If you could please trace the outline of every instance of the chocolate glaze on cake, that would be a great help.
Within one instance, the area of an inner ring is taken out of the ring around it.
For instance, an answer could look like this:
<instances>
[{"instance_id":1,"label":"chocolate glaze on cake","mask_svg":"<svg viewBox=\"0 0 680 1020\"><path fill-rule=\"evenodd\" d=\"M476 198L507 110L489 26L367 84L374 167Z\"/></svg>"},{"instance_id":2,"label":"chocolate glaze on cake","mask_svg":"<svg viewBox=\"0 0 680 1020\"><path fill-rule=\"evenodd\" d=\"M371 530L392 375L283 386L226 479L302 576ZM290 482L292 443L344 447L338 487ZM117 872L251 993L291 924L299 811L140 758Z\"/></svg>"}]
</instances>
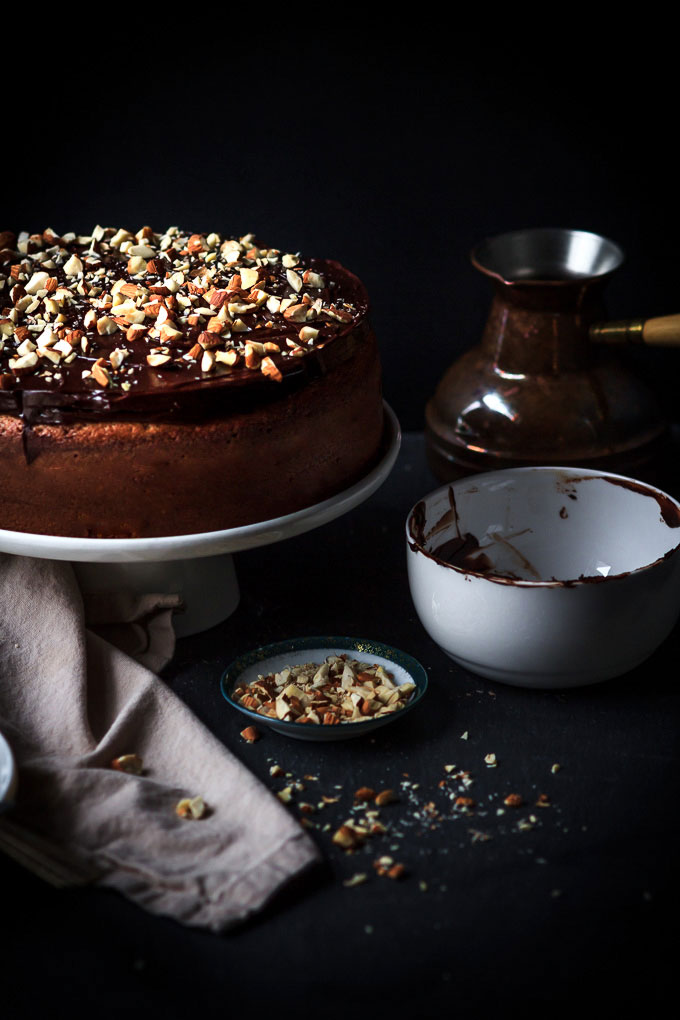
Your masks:
<instances>
[{"instance_id":1,"label":"chocolate glaze on cake","mask_svg":"<svg viewBox=\"0 0 680 1020\"><path fill-rule=\"evenodd\" d=\"M221 529L281 515L330 496L355 481L376 461L383 431L377 344L367 321L368 298L360 280L337 263L257 245L253 236L225 240L216 234L186 234L173 227L160 236L146 227L137 233L97 227L90 237L0 234L0 528L57 534L123 536L174 534Z\"/></svg>"}]
</instances>

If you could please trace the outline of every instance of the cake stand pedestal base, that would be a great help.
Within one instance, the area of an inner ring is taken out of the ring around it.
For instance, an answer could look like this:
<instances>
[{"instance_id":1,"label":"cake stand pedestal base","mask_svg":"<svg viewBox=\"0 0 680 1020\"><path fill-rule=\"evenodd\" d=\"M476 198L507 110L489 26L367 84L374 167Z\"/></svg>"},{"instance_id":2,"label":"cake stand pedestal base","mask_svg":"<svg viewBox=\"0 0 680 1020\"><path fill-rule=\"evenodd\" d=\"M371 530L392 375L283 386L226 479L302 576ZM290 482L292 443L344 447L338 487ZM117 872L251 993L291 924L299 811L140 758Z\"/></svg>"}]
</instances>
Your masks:
<instances>
[{"instance_id":1,"label":"cake stand pedestal base","mask_svg":"<svg viewBox=\"0 0 680 1020\"><path fill-rule=\"evenodd\" d=\"M237 607L241 597L232 554L226 553L221 555L170 561L118 563L95 563L77 562L73 565L81 590L85 594L124 590L138 595L154 592L179 595L182 601L182 609L173 616L173 627L178 638L202 632L227 619Z\"/></svg>"}]
</instances>

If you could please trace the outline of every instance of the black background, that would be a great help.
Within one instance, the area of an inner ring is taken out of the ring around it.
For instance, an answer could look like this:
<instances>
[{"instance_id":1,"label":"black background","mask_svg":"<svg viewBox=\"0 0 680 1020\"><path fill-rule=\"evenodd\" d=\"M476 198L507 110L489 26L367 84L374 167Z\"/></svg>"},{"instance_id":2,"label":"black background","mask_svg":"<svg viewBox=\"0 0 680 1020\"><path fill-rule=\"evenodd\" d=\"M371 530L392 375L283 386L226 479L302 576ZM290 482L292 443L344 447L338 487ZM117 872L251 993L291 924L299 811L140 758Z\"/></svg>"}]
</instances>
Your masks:
<instances>
[{"instance_id":1,"label":"black background","mask_svg":"<svg viewBox=\"0 0 680 1020\"><path fill-rule=\"evenodd\" d=\"M426 23L412 15L402 27L354 25L349 17L323 30L315 26L324 12L294 12L274 30L261 13L254 32L245 11L218 24L164 38L148 23L149 42L102 49L102 40L65 59L48 58L41 74L22 74L6 123L2 223L17 229L88 232L95 224L162 229L173 223L195 231L253 232L267 244L340 260L365 281L372 299L372 315L383 357L385 394L406 429L422 428L424 405L451 359L479 339L490 301L490 287L468 263L469 249L487 235L534 226L560 226L599 232L622 245L628 259L609 284L608 311L614 318L678 312L677 95L671 41L565 35L553 28L545 39L454 32L431 11ZM677 358L657 351L637 355L636 365L672 409Z\"/></svg>"},{"instance_id":2,"label":"black background","mask_svg":"<svg viewBox=\"0 0 680 1020\"><path fill-rule=\"evenodd\" d=\"M46 35L39 66L12 70L13 92L4 112L2 228L88 232L95 224L255 233L267 244L340 260L365 280L383 357L385 394L407 431L421 429L425 402L452 358L479 338L491 293L469 264L468 250L484 236L530 226L563 226L600 232L623 246L628 259L608 286L609 309L617 317L678 312L677 95L671 46L656 38L652 56L640 38L571 37L540 24L536 36L454 32L433 10L409 11L403 26L370 31L356 13L291 8L287 27L264 35L265 9L242 8L212 27L207 17L174 23L172 39L159 38L152 16L113 11L105 34L68 54ZM388 1003L388 1015L522 1015L569 1005L572 1013L651 1002L656 1012L673 979L667 929L678 887L673 868L677 694L661 653L621 684L564 696L507 690L457 671L449 689L450 664L414 620L403 570L401 524L408 505L434 483L422 464L422 448L413 442L402 472L354 522L240 557L239 572L245 597L237 615L203 639L183 643L167 679L205 722L248 762L237 738L239 721L223 715L213 677L243 647L299 632L363 631L412 651L432 670L429 708L390 737L355 752L351 780L368 781L381 757L396 778L410 764L433 778L462 726L481 733L474 754L502 749L516 779L542 782L554 757L568 762L560 804L573 832L567 841L547 823L530 846L549 857L550 872L527 861L523 845L470 847L444 871L453 896L442 893L438 841L422 871L438 895L419 895L417 854L411 886L371 887L364 899L339 898L338 883L352 863L331 859L334 884L278 904L244 931L219 939L147 917L110 893L56 893L8 861L3 884L14 935L5 984L11 983L10 1016L22 1016L60 1001L76 1016L188 1012L270 1016L284 1004L299 1011L361 1018ZM640 352L635 361L675 416L676 352ZM335 581L301 621L292 608L303 605L312 571L327 567ZM335 751L326 761L326 781L341 781L345 767ZM455 735L448 735L440 708L450 702L456 714ZM264 750L298 761L280 738ZM344 26L320 30L316 20L329 14ZM554 885L565 891L558 914L551 896ZM345 576L357 546L364 556ZM265 598L257 580L271 571ZM252 767L267 780L265 757Z\"/></svg>"}]
</instances>

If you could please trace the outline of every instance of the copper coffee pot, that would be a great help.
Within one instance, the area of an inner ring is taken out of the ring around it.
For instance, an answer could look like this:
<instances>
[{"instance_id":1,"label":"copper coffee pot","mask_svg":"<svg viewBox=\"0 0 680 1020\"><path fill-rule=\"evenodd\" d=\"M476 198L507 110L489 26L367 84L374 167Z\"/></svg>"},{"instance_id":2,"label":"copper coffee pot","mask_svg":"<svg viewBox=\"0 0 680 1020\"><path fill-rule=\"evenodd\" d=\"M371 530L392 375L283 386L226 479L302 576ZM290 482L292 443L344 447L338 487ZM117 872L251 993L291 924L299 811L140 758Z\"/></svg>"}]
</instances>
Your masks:
<instances>
[{"instance_id":1,"label":"copper coffee pot","mask_svg":"<svg viewBox=\"0 0 680 1020\"><path fill-rule=\"evenodd\" d=\"M429 462L435 474L444 481L482 470L543 464L581 466L640 473L657 451L666 429L653 393L612 354L612 344L628 340L669 345L680 345L680 316L612 323L605 322L601 294L608 279L623 261L623 252L615 243L590 232L548 228L512 232L485 240L471 252L472 264L493 281L494 296L481 343L457 359L446 371L426 409L426 436Z\"/></svg>"}]
</instances>

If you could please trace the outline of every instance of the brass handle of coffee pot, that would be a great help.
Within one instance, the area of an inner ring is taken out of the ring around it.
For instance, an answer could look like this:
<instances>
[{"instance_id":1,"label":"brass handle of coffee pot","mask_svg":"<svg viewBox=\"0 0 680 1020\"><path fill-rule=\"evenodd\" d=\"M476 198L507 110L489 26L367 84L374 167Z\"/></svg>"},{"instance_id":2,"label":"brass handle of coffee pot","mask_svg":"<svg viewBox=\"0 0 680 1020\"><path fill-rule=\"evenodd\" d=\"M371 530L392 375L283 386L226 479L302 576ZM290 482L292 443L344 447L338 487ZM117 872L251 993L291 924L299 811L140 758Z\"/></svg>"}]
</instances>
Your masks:
<instances>
[{"instance_id":1,"label":"brass handle of coffee pot","mask_svg":"<svg viewBox=\"0 0 680 1020\"><path fill-rule=\"evenodd\" d=\"M594 341L607 344L626 343L636 343L651 346L680 347L680 314L675 314L647 319L634 319L597 323L591 326L589 332L590 338Z\"/></svg>"}]
</instances>

